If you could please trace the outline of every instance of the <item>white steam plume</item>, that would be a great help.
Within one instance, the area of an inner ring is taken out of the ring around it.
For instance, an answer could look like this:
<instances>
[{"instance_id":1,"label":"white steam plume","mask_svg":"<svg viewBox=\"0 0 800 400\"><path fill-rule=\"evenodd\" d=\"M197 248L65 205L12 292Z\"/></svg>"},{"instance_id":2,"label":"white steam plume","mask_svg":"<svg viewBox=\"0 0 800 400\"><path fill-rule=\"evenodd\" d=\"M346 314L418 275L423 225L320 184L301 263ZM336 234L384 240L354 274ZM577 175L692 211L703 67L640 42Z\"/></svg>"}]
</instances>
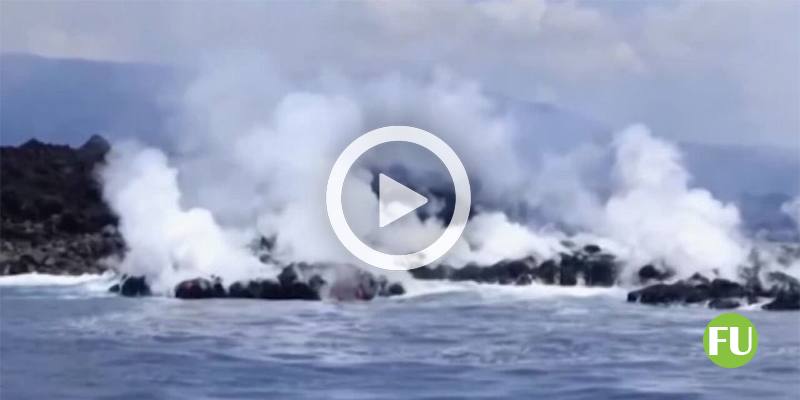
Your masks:
<instances>
[{"instance_id":1,"label":"white steam plume","mask_svg":"<svg viewBox=\"0 0 800 400\"><path fill-rule=\"evenodd\" d=\"M120 267L121 271L133 275L146 275L154 291L169 294L176 283L184 279L214 274L231 282L249 276L274 274L274 270L263 264L245 249L245 242L237 239L235 233L224 231L218 226L210 210L199 208L185 209L180 206L181 198L177 183L178 171L170 167L165 156L161 151L150 148L141 148L132 143L121 143L116 145L109 158L108 167L101 171L104 183L104 194L111 207L121 216L120 231L130 247Z\"/></svg>"},{"instance_id":2,"label":"white steam plume","mask_svg":"<svg viewBox=\"0 0 800 400\"><path fill-rule=\"evenodd\" d=\"M651 135L645 127L635 126L619 134L610 146L586 145L570 154L542 156L536 150L515 146L519 135L552 135L558 132L525 132L475 84L440 72L428 83L396 76L360 81L328 76L296 86L276 74L261 62L248 59L204 73L183 97L183 112L173 120L175 150L168 157L156 150L117 145L104 175L106 197L122 221L122 231L130 250L120 269L162 279L164 289L175 283L175 278L214 274L230 279L275 272L274 267L262 266L245 246L257 234L277 237L274 255L281 261L355 262L332 235L325 210L324 191L330 167L348 142L368 130L387 125L412 125L434 132L452 146L464 162L477 190L473 197L481 206L457 246L441 261L459 266L469 262L484 264L532 255L542 258L554 257L565 250L562 239L594 240L625 258L631 266L662 260L683 274L701 271L734 278L738 266L745 260L750 245L739 232L739 214L734 206L716 201L707 190L692 188L676 147ZM366 220L351 220L351 226L363 237L391 251L417 249L442 232L441 220L406 218L380 232ZM371 214L377 201L370 188L371 172L355 169L347 192L357 207ZM519 220L503 212L525 203L539 218ZM613 175L603 165L612 151ZM572 234L559 231L556 227L572 228ZM296 92L286 87L304 87ZM422 161L413 167L426 168Z\"/></svg>"},{"instance_id":3,"label":"white steam plume","mask_svg":"<svg viewBox=\"0 0 800 400\"><path fill-rule=\"evenodd\" d=\"M796 228L800 231L800 195L793 199L781 205L781 211L790 217L795 224Z\"/></svg>"},{"instance_id":4,"label":"white steam plume","mask_svg":"<svg viewBox=\"0 0 800 400\"><path fill-rule=\"evenodd\" d=\"M629 128L617 135L614 145L615 151L614 171L617 186L605 205L603 221L597 232L628 248L627 258L632 262L644 263L655 259L664 261L684 276L697 271L710 275L715 272L726 278L737 278L737 268L744 263L749 252L749 244L740 234L740 217L736 206L717 201L707 190L689 187L690 175L683 165L677 148L665 141L652 136L645 126L638 125Z\"/></svg>"}]
</instances>

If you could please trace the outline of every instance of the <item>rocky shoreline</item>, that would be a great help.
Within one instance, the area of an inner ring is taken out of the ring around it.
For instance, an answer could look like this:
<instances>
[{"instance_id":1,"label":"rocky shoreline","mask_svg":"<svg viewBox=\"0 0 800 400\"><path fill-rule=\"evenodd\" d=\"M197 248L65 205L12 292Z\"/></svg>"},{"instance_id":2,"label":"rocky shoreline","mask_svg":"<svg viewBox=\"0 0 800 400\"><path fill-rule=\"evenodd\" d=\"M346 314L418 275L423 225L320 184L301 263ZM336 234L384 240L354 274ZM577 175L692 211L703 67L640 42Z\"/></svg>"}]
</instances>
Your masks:
<instances>
[{"instance_id":1,"label":"rocky shoreline","mask_svg":"<svg viewBox=\"0 0 800 400\"><path fill-rule=\"evenodd\" d=\"M110 148L107 140L95 135L82 146L76 149L65 146L45 144L33 139L17 147L0 147L0 248L0 275L10 275L34 272L53 274L66 274L101 273L109 268L107 259L123 256L124 242L117 229L117 218L102 200L101 189L94 176L97 166L101 164Z\"/></svg>"},{"instance_id":2,"label":"rocky shoreline","mask_svg":"<svg viewBox=\"0 0 800 400\"><path fill-rule=\"evenodd\" d=\"M95 173L110 149L108 142L99 136L94 136L79 148L41 143L33 139L20 146L0 148L0 213L2 220L0 231L0 276L34 272L52 274L69 274L100 273L110 269L125 254L125 243L117 229L118 219L103 201ZM184 281L174 287L174 296L184 299L237 298L280 300L318 300L328 298L344 300L367 300L405 294L403 285L354 267L337 266L349 272L346 279L326 279L325 270L331 266L297 263L282 266L280 274L274 279L257 279L241 282L224 283L217 277L198 277ZM764 310L800 310L800 281L786 274L775 271L762 276L755 271L739 282L697 274L687 279L675 280L670 269L646 265L638 270L638 279L642 287L628 293L628 302L652 305L698 304L717 309L730 309L752 304L762 304ZM621 263L598 246L590 244L581 247L569 245L570 251L550 260L537 260L532 257L503 261L489 266L469 265L459 268L443 265L424 267L409 271L418 280L443 280L505 285L529 285L535 282L548 285L609 287L619 283ZM145 296L153 294L146 278L120 275L119 282L109 289L124 296Z\"/></svg>"},{"instance_id":3,"label":"rocky shoreline","mask_svg":"<svg viewBox=\"0 0 800 400\"><path fill-rule=\"evenodd\" d=\"M792 276L776 271L767 273L764 280L755 272L742 279L742 283L720 278L709 278L697 273L687 279L674 281L671 270L657 268L651 265L645 265L638 270L638 280L644 287L628 292L627 302L651 305L703 305L715 309L734 309L741 306L763 303L763 309L772 311L787 310L800 310L800 282ZM505 285L528 285L534 282L548 285L609 287L618 283L620 266L613 255L604 253L597 245L588 245L569 254L561 254L560 258L548 260L538 263L531 257L518 260L506 260L490 266L468 265L459 269L442 265L415 269L409 272L417 279L434 280L467 281Z\"/></svg>"},{"instance_id":4,"label":"rocky shoreline","mask_svg":"<svg viewBox=\"0 0 800 400\"><path fill-rule=\"evenodd\" d=\"M377 297L391 297L405 294L405 290L400 283L390 283L385 277L376 277L369 273L353 268L351 277L330 282L324 278L317 266L306 264L293 264L283 268L276 279L257 279L235 282L227 286L219 277L188 279L175 286L174 296L183 299L200 299L223 298L281 300L321 300L327 298L342 300L371 300ZM109 291L130 297L145 296L152 295L151 290L145 278L123 276L118 283L109 288Z\"/></svg>"}]
</instances>

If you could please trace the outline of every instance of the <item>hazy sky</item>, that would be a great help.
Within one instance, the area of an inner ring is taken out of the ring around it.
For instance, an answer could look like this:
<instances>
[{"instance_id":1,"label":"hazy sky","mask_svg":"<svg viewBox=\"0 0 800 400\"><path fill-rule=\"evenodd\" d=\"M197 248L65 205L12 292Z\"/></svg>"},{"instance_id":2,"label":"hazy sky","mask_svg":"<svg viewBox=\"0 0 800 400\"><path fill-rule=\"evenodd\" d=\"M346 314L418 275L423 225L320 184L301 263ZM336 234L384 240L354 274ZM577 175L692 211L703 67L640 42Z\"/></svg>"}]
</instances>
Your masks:
<instances>
[{"instance_id":1,"label":"hazy sky","mask_svg":"<svg viewBox=\"0 0 800 400\"><path fill-rule=\"evenodd\" d=\"M487 91L519 99L551 102L618 128L633 122L645 122L659 135L702 142L780 145L800 149L800 1L694 1L634 2L589 1L347 2L120 2L1 2L0 7L0 49L4 52L24 52L47 56L189 65L243 53L269 57L281 70L300 75L333 71L356 76L389 72L426 73L439 66L480 82Z\"/></svg>"}]
</instances>

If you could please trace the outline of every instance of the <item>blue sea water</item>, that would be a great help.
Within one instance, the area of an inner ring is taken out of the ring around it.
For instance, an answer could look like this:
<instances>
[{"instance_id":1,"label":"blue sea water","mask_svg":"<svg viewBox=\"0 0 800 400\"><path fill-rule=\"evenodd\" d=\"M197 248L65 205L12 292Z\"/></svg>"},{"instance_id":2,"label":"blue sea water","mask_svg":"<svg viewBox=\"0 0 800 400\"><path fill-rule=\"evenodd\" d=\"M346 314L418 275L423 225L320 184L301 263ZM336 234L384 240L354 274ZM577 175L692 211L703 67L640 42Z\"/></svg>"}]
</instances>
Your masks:
<instances>
[{"instance_id":1,"label":"blue sea water","mask_svg":"<svg viewBox=\"0 0 800 400\"><path fill-rule=\"evenodd\" d=\"M625 303L623 290L555 289L539 286L512 288L470 285L366 303L236 300L183 301L169 298L118 298L81 284L61 286L0 286L0 399L32 399L494 399L501 398L596 399L800 399L800 312L739 311L755 322L760 338L757 356L743 368L729 370L715 366L704 355L702 341L704 326L719 312L693 307L660 308Z\"/></svg>"}]
</instances>

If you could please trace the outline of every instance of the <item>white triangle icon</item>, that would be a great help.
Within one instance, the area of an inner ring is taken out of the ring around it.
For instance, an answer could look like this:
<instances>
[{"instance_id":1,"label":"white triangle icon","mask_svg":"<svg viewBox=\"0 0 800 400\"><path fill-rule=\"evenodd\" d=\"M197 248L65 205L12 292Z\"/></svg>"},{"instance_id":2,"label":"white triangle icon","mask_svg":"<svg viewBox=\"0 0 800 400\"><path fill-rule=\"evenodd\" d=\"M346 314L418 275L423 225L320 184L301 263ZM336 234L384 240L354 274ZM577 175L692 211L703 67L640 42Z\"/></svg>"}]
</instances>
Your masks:
<instances>
[{"instance_id":1,"label":"white triangle icon","mask_svg":"<svg viewBox=\"0 0 800 400\"><path fill-rule=\"evenodd\" d=\"M379 227L383 227L399 219L423 205L427 203L428 199L391 178L383 174L379 174Z\"/></svg>"}]
</instances>

